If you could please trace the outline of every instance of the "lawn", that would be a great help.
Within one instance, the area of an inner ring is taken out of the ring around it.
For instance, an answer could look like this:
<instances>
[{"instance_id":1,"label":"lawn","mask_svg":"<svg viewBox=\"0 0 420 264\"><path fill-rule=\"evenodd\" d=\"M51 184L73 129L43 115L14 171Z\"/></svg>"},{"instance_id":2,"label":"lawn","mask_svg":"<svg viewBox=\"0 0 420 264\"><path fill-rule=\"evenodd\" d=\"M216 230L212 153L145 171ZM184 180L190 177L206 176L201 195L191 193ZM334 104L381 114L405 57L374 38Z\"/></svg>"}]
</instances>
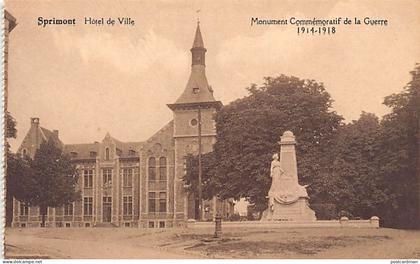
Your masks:
<instances>
[{"instance_id":1,"label":"lawn","mask_svg":"<svg viewBox=\"0 0 420 264\"><path fill-rule=\"evenodd\" d=\"M217 240L212 239L213 229L208 228L184 229L148 229L126 228L66 228L6 229L6 257L82 258L311 258L404 258L420 258L420 231L387 229L327 228L274 229L268 228L237 228L223 229L223 237Z\"/></svg>"}]
</instances>

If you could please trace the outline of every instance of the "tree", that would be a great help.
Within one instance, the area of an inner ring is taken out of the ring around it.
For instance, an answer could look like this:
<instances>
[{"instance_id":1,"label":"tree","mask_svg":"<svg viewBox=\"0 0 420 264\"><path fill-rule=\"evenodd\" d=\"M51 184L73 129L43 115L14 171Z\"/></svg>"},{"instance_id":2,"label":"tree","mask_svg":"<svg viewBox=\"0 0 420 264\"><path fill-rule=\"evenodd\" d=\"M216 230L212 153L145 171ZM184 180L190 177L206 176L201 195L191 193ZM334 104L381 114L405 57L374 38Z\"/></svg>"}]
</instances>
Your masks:
<instances>
[{"instance_id":1,"label":"tree","mask_svg":"<svg viewBox=\"0 0 420 264\"><path fill-rule=\"evenodd\" d=\"M314 189L321 192L314 196L325 202L335 204L336 210L349 215L367 218L376 215L380 217L383 226L401 228L413 228L419 224L420 214L420 184L420 156L419 150L420 134L419 130L420 116L420 65L417 65L415 70L411 72L413 78L401 93L391 95L385 98L384 104L393 110L380 121L372 114L363 113L358 120L341 127L335 144L331 146L331 151L334 155L331 171L314 183Z\"/></svg>"},{"instance_id":2,"label":"tree","mask_svg":"<svg viewBox=\"0 0 420 264\"><path fill-rule=\"evenodd\" d=\"M16 186L12 184L13 179L9 176L14 174L9 173L9 163L11 164L18 161L19 157L14 155L10 153L10 145L6 140L5 148L4 150L6 154L6 159L7 159L5 168L6 174L5 181L6 189L5 187L6 197L6 209L5 207L6 215L6 226L10 226L12 221L13 213L13 196L15 192ZM16 126L16 122L10 112L6 111L5 114L5 120L6 124L5 135L6 139L12 138L16 138L17 133Z\"/></svg>"},{"instance_id":3,"label":"tree","mask_svg":"<svg viewBox=\"0 0 420 264\"><path fill-rule=\"evenodd\" d=\"M325 177L326 182L321 182L327 186L315 188L319 190L328 191L328 201L336 205L337 212L345 212L349 215L369 219L372 215L380 216L381 211L380 208L389 202L389 197L383 181L378 175L381 165L379 154L382 150L379 139L381 129L378 117L373 114L363 112L358 120L344 126L339 129L339 135L335 144L331 148L334 154L334 159L332 165L332 172Z\"/></svg>"},{"instance_id":4,"label":"tree","mask_svg":"<svg viewBox=\"0 0 420 264\"><path fill-rule=\"evenodd\" d=\"M323 85L312 80L303 80L293 77L282 75L276 78L267 77L264 84L260 87L254 84L248 89L249 93L247 97L235 101L226 106L216 115L217 129L217 140L214 150L214 156L217 161L214 176L215 187L222 198L238 198L245 197L261 211L267 207L266 195L271 184L269 173L272 154L279 151L278 138L287 130L291 130L295 135L298 143L297 148L299 180L301 184L312 184L316 178L323 176L323 170L331 160L328 150L334 139L343 118L330 110L332 101L329 94L325 90ZM319 193L310 186L309 193Z\"/></svg>"},{"instance_id":5,"label":"tree","mask_svg":"<svg viewBox=\"0 0 420 264\"><path fill-rule=\"evenodd\" d=\"M203 176L202 181L203 199L207 200L213 198L213 196L217 194L215 180L217 179L214 175L217 162L216 163L214 152L210 152L202 155L202 168ZM186 158L186 173L183 179L186 183L188 187L189 192L193 194L198 199L198 156L189 154Z\"/></svg>"},{"instance_id":6,"label":"tree","mask_svg":"<svg viewBox=\"0 0 420 264\"><path fill-rule=\"evenodd\" d=\"M202 155L202 189L203 199L206 200L212 199L214 196L218 194L217 191L221 188L222 184L217 182L218 178L215 175L217 166L217 162L215 158L214 152L210 152ZM199 208L198 181L198 156L189 154L186 158L186 173L183 179L186 184L189 193L192 194L195 200L195 207L196 217L198 217Z\"/></svg>"},{"instance_id":7,"label":"tree","mask_svg":"<svg viewBox=\"0 0 420 264\"><path fill-rule=\"evenodd\" d=\"M21 201L26 199L26 195L29 191L28 187L30 182L33 175L31 165L31 161L28 156L22 157L18 154L10 153L10 151L7 155L7 189L11 201L13 197Z\"/></svg>"},{"instance_id":8,"label":"tree","mask_svg":"<svg viewBox=\"0 0 420 264\"><path fill-rule=\"evenodd\" d=\"M216 116L217 126L217 139L211 161L205 161L212 167L203 174L206 179L206 190L219 194L224 198L234 198L247 197L256 211L263 211L266 207L266 195L271 183L269 176L269 166L272 154L278 151L279 146L275 144L284 130L291 130L296 135L298 143L297 150L299 180L301 184L310 184L309 191L311 205L320 219L329 219L342 215L369 218L374 215L380 216L382 226L402 228L412 228L419 224L420 213L420 64L412 73L412 79L401 93L391 95L385 98L384 104L393 110L380 120L375 115L363 112L359 119L348 124L341 124L342 117L330 111L331 101L330 97L321 84L315 82L282 75L276 78L265 78L266 82L260 88L253 84L249 89L249 96L235 101L223 108Z\"/></svg>"},{"instance_id":9,"label":"tree","mask_svg":"<svg viewBox=\"0 0 420 264\"><path fill-rule=\"evenodd\" d=\"M6 138L16 138L17 133L16 126L16 122L12 115L11 116L10 112L6 111L5 113L6 129Z\"/></svg>"},{"instance_id":10,"label":"tree","mask_svg":"<svg viewBox=\"0 0 420 264\"><path fill-rule=\"evenodd\" d=\"M56 146L53 140L48 140L47 142L43 142L35 154L34 159L30 163L31 173L30 177L25 177L21 182L23 190L24 191L18 199L29 204L31 206L39 206L42 219L42 226L45 226L45 215L46 217L48 207L59 207L64 205L69 202L72 202L80 198L80 193L75 191L78 175L75 167L71 162L69 156L63 154L62 150Z\"/></svg>"},{"instance_id":11,"label":"tree","mask_svg":"<svg viewBox=\"0 0 420 264\"><path fill-rule=\"evenodd\" d=\"M385 183L390 199L388 205L382 208L384 222L387 226L409 228L415 228L419 223L420 215L420 190L420 157L419 153L420 137L420 66L418 63L415 70L411 72L412 79L401 93L391 95L385 98L384 104L392 109L391 113L383 117L381 124L382 128L380 142L381 140L381 150L379 158L381 162L380 176Z\"/></svg>"}]
</instances>

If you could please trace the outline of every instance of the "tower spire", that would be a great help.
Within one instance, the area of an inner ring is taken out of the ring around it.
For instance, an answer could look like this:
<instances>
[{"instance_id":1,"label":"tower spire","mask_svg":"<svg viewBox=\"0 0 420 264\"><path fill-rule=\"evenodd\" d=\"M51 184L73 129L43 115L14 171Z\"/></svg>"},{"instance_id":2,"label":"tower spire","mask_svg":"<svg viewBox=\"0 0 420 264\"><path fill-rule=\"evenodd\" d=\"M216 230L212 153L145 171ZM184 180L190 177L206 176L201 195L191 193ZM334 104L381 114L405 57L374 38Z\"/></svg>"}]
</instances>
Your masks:
<instances>
[{"instance_id":1,"label":"tower spire","mask_svg":"<svg viewBox=\"0 0 420 264\"><path fill-rule=\"evenodd\" d=\"M205 66L205 54L207 50L204 48L204 44L200 28L200 22L198 21L194 40L193 45L191 49L192 57L192 66L197 65L201 65Z\"/></svg>"},{"instance_id":2,"label":"tower spire","mask_svg":"<svg viewBox=\"0 0 420 264\"><path fill-rule=\"evenodd\" d=\"M181 95L176 101L175 104L170 104L168 105L172 110L181 105L192 104L194 105L203 104L215 105L218 109L221 105L221 102L215 100L212 89L209 85L205 73L205 54L207 50L204 46L204 44L200 28L200 23L201 22L197 21L197 25L193 43L192 47L190 50L192 54L192 62L191 73L185 89Z\"/></svg>"},{"instance_id":3,"label":"tower spire","mask_svg":"<svg viewBox=\"0 0 420 264\"><path fill-rule=\"evenodd\" d=\"M201 33L200 27L200 23L199 19L198 19L194 42L193 43L192 49L197 48L203 48L204 50L204 45Z\"/></svg>"}]
</instances>

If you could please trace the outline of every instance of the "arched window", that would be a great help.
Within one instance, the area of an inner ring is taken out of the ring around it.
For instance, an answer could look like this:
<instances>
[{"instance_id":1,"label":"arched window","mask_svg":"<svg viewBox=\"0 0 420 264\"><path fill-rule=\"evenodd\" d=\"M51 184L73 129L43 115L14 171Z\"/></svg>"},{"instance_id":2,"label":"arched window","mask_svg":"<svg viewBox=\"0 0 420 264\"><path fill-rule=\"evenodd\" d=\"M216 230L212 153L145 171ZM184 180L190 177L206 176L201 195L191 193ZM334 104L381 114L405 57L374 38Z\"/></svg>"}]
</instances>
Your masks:
<instances>
[{"instance_id":1,"label":"arched window","mask_svg":"<svg viewBox=\"0 0 420 264\"><path fill-rule=\"evenodd\" d=\"M23 152L23 156L26 156L27 154L27 149L23 149L22 154Z\"/></svg>"},{"instance_id":2,"label":"arched window","mask_svg":"<svg viewBox=\"0 0 420 264\"><path fill-rule=\"evenodd\" d=\"M148 167L149 181L155 181L156 179L156 159L154 157L150 157L148 163Z\"/></svg>"},{"instance_id":3,"label":"arched window","mask_svg":"<svg viewBox=\"0 0 420 264\"><path fill-rule=\"evenodd\" d=\"M159 180L166 181L167 175L167 171L166 158L164 157L160 157L159 162Z\"/></svg>"},{"instance_id":4,"label":"arched window","mask_svg":"<svg viewBox=\"0 0 420 264\"><path fill-rule=\"evenodd\" d=\"M106 148L105 151L105 159L108 160L109 160L110 156L109 158L109 148Z\"/></svg>"}]
</instances>

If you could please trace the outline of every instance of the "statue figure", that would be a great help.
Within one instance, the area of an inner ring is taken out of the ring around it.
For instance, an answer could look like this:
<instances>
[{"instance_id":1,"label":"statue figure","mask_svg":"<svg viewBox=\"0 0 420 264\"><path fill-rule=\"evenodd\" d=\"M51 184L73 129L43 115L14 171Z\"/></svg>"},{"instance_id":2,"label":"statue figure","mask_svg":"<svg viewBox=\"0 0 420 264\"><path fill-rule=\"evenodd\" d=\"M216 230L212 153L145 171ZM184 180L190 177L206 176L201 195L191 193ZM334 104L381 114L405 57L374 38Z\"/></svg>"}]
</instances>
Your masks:
<instances>
[{"instance_id":1,"label":"statue figure","mask_svg":"<svg viewBox=\"0 0 420 264\"><path fill-rule=\"evenodd\" d=\"M306 190L306 186L302 186L297 182L295 178L285 172L281 167L281 163L279 159L279 155L277 153L273 155L273 160L271 163L271 171L270 175L272 178L272 182L271 187L268 193L269 201L269 207L273 211L274 201L284 204L292 203L299 199L299 197L308 197Z\"/></svg>"},{"instance_id":2,"label":"statue figure","mask_svg":"<svg viewBox=\"0 0 420 264\"><path fill-rule=\"evenodd\" d=\"M271 163L270 175L272 179L272 183L270 189L268 193L270 210L273 210L274 202L274 198L276 194L281 192L281 178L284 173L284 171L281 167L281 165L279 160L279 156L277 153L273 155L273 159Z\"/></svg>"}]
</instances>

